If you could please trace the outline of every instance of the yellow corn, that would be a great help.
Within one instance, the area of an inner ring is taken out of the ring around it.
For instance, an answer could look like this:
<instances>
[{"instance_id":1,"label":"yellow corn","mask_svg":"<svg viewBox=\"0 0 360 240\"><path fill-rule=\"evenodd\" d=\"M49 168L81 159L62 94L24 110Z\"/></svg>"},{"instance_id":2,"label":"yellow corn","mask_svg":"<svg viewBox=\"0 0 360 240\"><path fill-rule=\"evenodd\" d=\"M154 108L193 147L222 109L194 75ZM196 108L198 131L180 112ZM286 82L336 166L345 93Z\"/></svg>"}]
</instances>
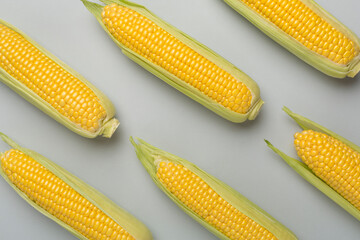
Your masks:
<instances>
[{"instance_id":1,"label":"yellow corn","mask_svg":"<svg viewBox=\"0 0 360 240\"><path fill-rule=\"evenodd\" d=\"M360 39L349 29L319 5L312 0L223 0L271 38L291 52L312 66L326 74L337 78L354 77L360 72Z\"/></svg>"},{"instance_id":2,"label":"yellow corn","mask_svg":"<svg viewBox=\"0 0 360 240\"><path fill-rule=\"evenodd\" d=\"M99 122L106 117L106 112L100 103L98 98L91 89L63 68L46 56L19 34L7 27L0 24L0 58L0 67L4 69L12 76L20 81L74 123L81 125L81 127L93 132L99 128Z\"/></svg>"},{"instance_id":3,"label":"yellow corn","mask_svg":"<svg viewBox=\"0 0 360 240\"><path fill-rule=\"evenodd\" d=\"M269 141L264 140L270 148L282 158L286 161L286 163L311 184L331 199L354 217L360 221L360 197L359 193L360 189L360 147L336 133L300 115L295 113L284 107L284 110L304 131L296 133L294 137L294 143L298 156L301 158L302 162L285 154L285 153L273 146Z\"/></svg>"},{"instance_id":4,"label":"yellow corn","mask_svg":"<svg viewBox=\"0 0 360 240\"><path fill-rule=\"evenodd\" d=\"M135 239L118 224L93 204L77 192L66 183L33 159L19 150L11 149L3 154L0 159L2 169L14 185L30 199L46 211L62 221L69 226L74 229L88 239L120 239L133 240Z\"/></svg>"},{"instance_id":5,"label":"yellow corn","mask_svg":"<svg viewBox=\"0 0 360 240\"><path fill-rule=\"evenodd\" d=\"M164 161L159 163L157 171L157 176L167 189L189 208L200 216L219 231L232 240L239 239L246 239L250 240L261 239L273 240L277 239L272 233L238 210L213 190L207 183L194 173L182 165Z\"/></svg>"},{"instance_id":6,"label":"yellow corn","mask_svg":"<svg viewBox=\"0 0 360 240\"><path fill-rule=\"evenodd\" d=\"M243 83L238 81L235 77L176 38L148 18L137 12L129 8L116 4L112 4L104 7L102 14L102 20L107 29L117 40L128 48L147 59L153 63L165 69L188 84L197 89L218 103L231 110L238 113L247 113L251 105L252 97L251 91Z\"/></svg>"},{"instance_id":7,"label":"yellow corn","mask_svg":"<svg viewBox=\"0 0 360 240\"><path fill-rule=\"evenodd\" d=\"M282 239L291 240L297 240L296 236L288 229L260 208L229 186L202 170L194 164L151 145L140 139L137 144L131 137L130 140L134 146L139 159L157 186L173 201L184 211L202 225L222 240L255 240L259 239L268 240Z\"/></svg>"},{"instance_id":8,"label":"yellow corn","mask_svg":"<svg viewBox=\"0 0 360 240\"><path fill-rule=\"evenodd\" d=\"M294 142L298 155L309 168L320 178L358 209L360 210L360 154L342 142L326 134L310 130L306 130L301 133L296 133Z\"/></svg>"},{"instance_id":9,"label":"yellow corn","mask_svg":"<svg viewBox=\"0 0 360 240\"><path fill-rule=\"evenodd\" d=\"M7 84L41 109L72 130L88 137L94 137L104 132L104 126L108 121L113 123L112 128L107 132L108 138L114 132L118 124L117 120L109 121L113 116L114 112L112 104L102 94L83 79L79 79L78 74L74 73L53 57L38 46L33 43L29 38L15 30L7 24L0 22L0 70L4 71L2 75L7 74L11 77L3 77Z\"/></svg>"},{"instance_id":10,"label":"yellow corn","mask_svg":"<svg viewBox=\"0 0 360 240\"><path fill-rule=\"evenodd\" d=\"M300 0L281 1L271 0L267 1L259 0L240 0L242 1L262 16L295 39L300 43L309 49L325 57L338 64L348 64L355 56L359 54L359 49L356 50L354 42L341 32L336 29L333 25L320 16Z\"/></svg>"}]
</instances>

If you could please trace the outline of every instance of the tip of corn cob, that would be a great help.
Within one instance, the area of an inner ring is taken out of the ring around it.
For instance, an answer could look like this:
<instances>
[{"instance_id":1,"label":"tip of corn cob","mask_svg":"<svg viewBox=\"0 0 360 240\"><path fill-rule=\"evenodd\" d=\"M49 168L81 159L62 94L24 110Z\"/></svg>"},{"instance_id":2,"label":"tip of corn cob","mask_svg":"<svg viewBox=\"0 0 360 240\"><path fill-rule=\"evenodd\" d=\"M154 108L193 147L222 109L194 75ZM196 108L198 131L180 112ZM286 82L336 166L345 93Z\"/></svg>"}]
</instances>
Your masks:
<instances>
[{"instance_id":1,"label":"tip of corn cob","mask_svg":"<svg viewBox=\"0 0 360 240\"><path fill-rule=\"evenodd\" d=\"M116 130L120 123L117 119L114 118L105 123L102 129L101 134L102 136L107 138L111 138L111 137Z\"/></svg>"},{"instance_id":2,"label":"tip of corn cob","mask_svg":"<svg viewBox=\"0 0 360 240\"><path fill-rule=\"evenodd\" d=\"M254 120L257 116L258 115L260 110L262 106L265 102L261 99L259 99L254 105L252 109L250 110L248 118L250 120Z\"/></svg>"},{"instance_id":3,"label":"tip of corn cob","mask_svg":"<svg viewBox=\"0 0 360 240\"><path fill-rule=\"evenodd\" d=\"M360 60L352 69L348 74L347 76L353 78L360 72Z\"/></svg>"}]
</instances>

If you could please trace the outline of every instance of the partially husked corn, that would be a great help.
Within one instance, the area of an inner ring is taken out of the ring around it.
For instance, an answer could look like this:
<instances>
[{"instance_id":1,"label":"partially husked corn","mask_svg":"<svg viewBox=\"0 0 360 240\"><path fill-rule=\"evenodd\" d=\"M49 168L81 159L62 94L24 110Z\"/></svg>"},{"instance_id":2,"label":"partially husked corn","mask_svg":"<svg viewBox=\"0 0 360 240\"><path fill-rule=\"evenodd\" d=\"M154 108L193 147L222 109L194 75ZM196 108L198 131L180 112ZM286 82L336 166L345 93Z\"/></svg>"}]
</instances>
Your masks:
<instances>
[{"instance_id":1,"label":"partially husked corn","mask_svg":"<svg viewBox=\"0 0 360 240\"><path fill-rule=\"evenodd\" d=\"M0 132L1 138L14 148L0 154L0 174L19 194L23 198L36 209L68 230L80 239L103 240L136 240L152 240L151 234L143 224L128 213L117 206L103 195L49 160L38 154L30 150L22 148Z\"/></svg>"},{"instance_id":2,"label":"partially husked corn","mask_svg":"<svg viewBox=\"0 0 360 240\"><path fill-rule=\"evenodd\" d=\"M159 149L151 145L140 139L136 142L130 138L139 159L157 186L173 201L185 212L218 237L224 240L258 240L256 239L271 240L279 239L293 240L297 239L294 234L264 211L229 186L209 174L205 172L195 165L181 158Z\"/></svg>"},{"instance_id":3,"label":"partially husked corn","mask_svg":"<svg viewBox=\"0 0 360 240\"><path fill-rule=\"evenodd\" d=\"M227 108L239 113L245 113L250 109L252 97L250 90L245 85L223 69L204 57L189 46L183 43L151 20L137 12L129 8L115 4L111 4L104 7L102 14L102 20L109 31L116 39L130 49L144 57L155 64L160 66L176 76L188 84L202 92L215 101Z\"/></svg>"},{"instance_id":4,"label":"partially husked corn","mask_svg":"<svg viewBox=\"0 0 360 240\"><path fill-rule=\"evenodd\" d=\"M360 210L360 153L354 150L342 142L326 134L310 130L306 130L300 133L296 133L294 142L296 150L299 156L308 167L319 177L335 190L358 209Z\"/></svg>"},{"instance_id":5,"label":"partially husked corn","mask_svg":"<svg viewBox=\"0 0 360 240\"><path fill-rule=\"evenodd\" d=\"M281 1L275 0L223 0L227 3L270 37L302 59L311 65L329 75L334 77L343 78L347 76L354 77L360 70L360 41L358 37L342 24L312 0L285 0Z\"/></svg>"},{"instance_id":6,"label":"partially husked corn","mask_svg":"<svg viewBox=\"0 0 360 240\"><path fill-rule=\"evenodd\" d=\"M171 162L162 161L158 163L157 176L167 189L173 194L189 208L222 233L232 240L239 239L246 239L250 240L261 239L273 240L277 239L272 233L238 210L217 193L202 179L181 164L175 164Z\"/></svg>"},{"instance_id":7,"label":"partially husked corn","mask_svg":"<svg viewBox=\"0 0 360 240\"><path fill-rule=\"evenodd\" d=\"M16 81L17 86L21 86L25 93L29 92L43 101L43 110L53 109L48 114L53 114L60 123L59 115L71 123L72 127L93 137L99 134L103 127L113 116L113 108L110 102L103 96L94 90L78 77L37 46L32 43L28 38L5 24L0 22L0 68L10 76L11 80L2 77L3 80L8 80L7 84L12 81ZM114 127L111 131L110 137L117 126L117 120L112 120L116 122ZM14 82L9 85L14 87ZM25 94L25 97L29 97L29 94ZM65 126L69 127L69 123ZM19 88L14 89L19 91Z\"/></svg>"},{"instance_id":8,"label":"partially husked corn","mask_svg":"<svg viewBox=\"0 0 360 240\"><path fill-rule=\"evenodd\" d=\"M124 54L149 71L180 91L226 119L235 122L242 122L248 119L253 120L257 115L263 103L260 97L260 91L256 83L249 77L223 58L203 45L162 20L142 6L127 1L117 0L104 0L105 6L82 0L84 4L97 19L118 46L122 49Z\"/></svg>"},{"instance_id":9,"label":"partially husked corn","mask_svg":"<svg viewBox=\"0 0 360 240\"><path fill-rule=\"evenodd\" d=\"M335 28L336 27L327 21L300 0L277 1L275 0L266 1L256 0L241 0L263 17L274 24L283 31L288 34L309 49L323 56L336 63L346 65L358 54L360 49L355 47L355 43L344 34Z\"/></svg>"},{"instance_id":10,"label":"partially husked corn","mask_svg":"<svg viewBox=\"0 0 360 240\"><path fill-rule=\"evenodd\" d=\"M134 238L120 226L98 208L82 196L63 181L33 159L18 150L13 149L4 153L1 157L1 165L2 169L13 183L33 201L41 207L89 239L119 239L134 240Z\"/></svg>"},{"instance_id":11,"label":"partially husked corn","mask_svg":"<svg viewBox=\"0 0 360 240\"><path fill-rule=\"evenodd\" d=\"M360 221L360 147L336 133L300 115L295 113L284 107L284 110L290 117L294 119L303 130L302 132L297 132L294 136L294 145L298 155L302 161L300 161L287 155L272 145L269 141L265 140L268 146L284 160L292 168L307 181Z\"/></svg>"}]
</instances>

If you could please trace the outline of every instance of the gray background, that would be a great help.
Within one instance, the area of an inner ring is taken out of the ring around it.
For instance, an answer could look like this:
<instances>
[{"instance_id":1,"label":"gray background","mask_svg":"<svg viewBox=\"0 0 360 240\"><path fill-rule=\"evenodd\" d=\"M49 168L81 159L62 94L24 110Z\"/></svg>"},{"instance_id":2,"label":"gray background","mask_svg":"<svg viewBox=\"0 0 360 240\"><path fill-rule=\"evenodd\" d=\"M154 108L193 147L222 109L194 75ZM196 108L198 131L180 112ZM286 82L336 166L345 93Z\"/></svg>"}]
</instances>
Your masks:
<instances>
[{"instance_id":1,"label":"gray background","mask_svg":"<svg viewBox=\"0 0 360 240\"><path fill-rule=\"evenodd\" d=\"M300 128L280 109L285 105L294 111L308 117L340 134L356 143L360 143L359 126L360 75L353 79L340 80L329 77L307 65L267 37L220 0L189 0L175 1L163 0L137 0L167 21L211 48L251 76L260 85L262 97L266 103L256 121L237 124L226 121L169 86L125 57L79 0L46 1L42 0L25 1L1 0L0 17L18 27L47 49L78 71L105 93L114 102L121 125L112 139L87 139L73 133L51 119L16 94L3 84L0 84L0 129L22 145L43 154L95 187L143 221L153 233L155 239L217 239L184 213L157 188L136 157L128 138L134 136L140 137L160 148L189 160L228 184L246 196L288 227L301 239L360 239L360 230L358 221L300 177L264 144L263 139L268 139L277 147L294 156L293 135ZM72 235L27 205L4 181L0 179L0 239L73 239ZM359 14L360 4L359 0L318 0L319 4L332 13L358 35L360 35ZM9 148L1 142L0 150L5 152Z\"/></svg>"}]
</instances>

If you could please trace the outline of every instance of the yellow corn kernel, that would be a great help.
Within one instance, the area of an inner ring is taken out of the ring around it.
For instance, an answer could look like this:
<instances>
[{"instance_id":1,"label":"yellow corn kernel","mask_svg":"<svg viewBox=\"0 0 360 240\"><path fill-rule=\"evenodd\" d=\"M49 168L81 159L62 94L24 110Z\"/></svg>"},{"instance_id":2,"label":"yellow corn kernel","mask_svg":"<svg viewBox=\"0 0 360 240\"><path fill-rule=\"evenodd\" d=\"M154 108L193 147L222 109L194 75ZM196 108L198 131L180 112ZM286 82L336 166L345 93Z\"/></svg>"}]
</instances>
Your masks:
<instances>
[{"instance_id":1,"label":"yellow corn kernel","mask_svg":"<svg viewBox=\"0 0 360 240\"><path fill-rule=\"evenodd\" d=\"M360 154L342 142L332 137L322 133L311 130L306 130L301 133L296 133L294 142L298 155L307 166L320 178L358 209L360 210Z\"/></svg>"},{"instance_id":2,"label":"yellow corn kernel","mask_svg":"<svg viewBox=\"0 0 360 240\"><path fill-rule=\"evenodd\" d=\"M128 232L93 204L77 192L61 179L55 175L39 163L29 156L18 150L11 149L3 154L0 159L2 170L14 185L32 201L39 206L75 230L88 239L100 240L101 239L113 239L136 240Z\"/></svg>"},{"instance_id":3,"label":"yellow corn kernel","mask_svg":"<svg viewBox=\"0 0 360 240\"><path fill-rule=\"evenodd\" d=\"M63 116L75 124L88 131L94 133L98 131L107 114L98 97L88 86L57 63L46 55L25 38L14 30L0 23L0 67L10 75L40 97L55 109Z\"/></svg>"},{"instance_id":4,"label":"yellow corn kernel","mask_svg":"<svg viewBox=\"0 0 360 240\"><path fill-rule=\"evenodd\" d=\"M261 239L273 240L277 239L273 234L266 229L238 210L213 190L207 183L194 173L182 165L169 162L163 161L158 163L157 176L161 183L174 195L183 203L194 212L222 233L232 240L239 239L246 239L250 240Z\"/></svg>"},{"instance_id":5,"label":"yellow corn kernel","mask_svg":"<svg viewBox=\"0 0 360 240\"><path fill-rule=\"evenodd\" d=\"M260 15L297 40L303 45L311 50L316 47L318 53L336 63L345 65L349 63L355 56L359 54L359 49L356 49L354 42L324 19L315 12L300 0L277 1L273 0L264 1L260 0L240 0Z\"/></svg>"},{"instance_id":6,"label":"yellow corn kernel","mask_svg":"<svg viewBox=\"0 0 360 240\"><path fill-rule=\"evenodd\" d=\"M115 4L104 6L102 13L102 21L113 37L128 48L155 64L163 68L191 86L197 89L209 97L223 106L237 113L246 114L250 108L253 96L245 84L239 81L233 76L179 40L148 18L137 12L127 7ZM223 87L221 93L216 89Z\"/></svg>"}]
</instances>

